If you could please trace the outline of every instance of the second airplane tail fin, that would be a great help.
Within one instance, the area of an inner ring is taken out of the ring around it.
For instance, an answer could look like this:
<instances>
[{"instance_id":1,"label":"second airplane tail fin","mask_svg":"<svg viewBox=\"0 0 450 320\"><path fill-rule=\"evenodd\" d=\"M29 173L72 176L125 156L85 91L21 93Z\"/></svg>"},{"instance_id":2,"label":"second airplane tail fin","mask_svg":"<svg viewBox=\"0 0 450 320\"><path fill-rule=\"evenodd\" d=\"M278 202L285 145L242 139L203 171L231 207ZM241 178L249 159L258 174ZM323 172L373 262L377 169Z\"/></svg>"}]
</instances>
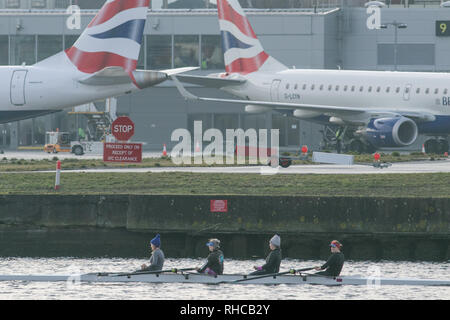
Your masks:
<instances>
[{"instance_id":1,"label":"second airplane tail fin","mask_svg":"<svg viewBox=\"0 0 450 320\"><path fill-rule=\"evenodd\" d=\"M275 72L287 69L288 68L265 52L262 46L248 20L245 13L237 0L217 0L219 22L222 40L222 45L224 54L225 68L227 73L234 73L247 74L259 71L270 71Z\"/></svg>"},{"instance_id":2,"label":"second airplane tail fin","mask_svg":"<svg viewBox=\"0 0 450 320\"><path fill-rule=\"evenodd\" d=\"M65 53L70 60L77 68L80 71L87 74L92 74L109 67L121 67L131 78L134 82L133 72L136 68L142 41L144 28L147 17L147 13L150 0L107 0L101 9L71 48L67 49Z\"/></svg>"}]
</instances>

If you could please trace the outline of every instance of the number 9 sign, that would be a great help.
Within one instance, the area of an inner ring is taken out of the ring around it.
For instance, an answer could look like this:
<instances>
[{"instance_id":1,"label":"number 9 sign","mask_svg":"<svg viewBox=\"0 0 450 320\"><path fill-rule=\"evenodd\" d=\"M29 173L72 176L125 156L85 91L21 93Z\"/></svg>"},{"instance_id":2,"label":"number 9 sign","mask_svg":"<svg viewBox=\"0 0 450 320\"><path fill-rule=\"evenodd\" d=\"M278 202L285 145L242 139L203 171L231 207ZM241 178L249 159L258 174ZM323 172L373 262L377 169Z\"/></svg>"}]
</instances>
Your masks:
<instances>
[{"instance_id":1,"label":"number 9 sign","mask_svg":"<svg viewBox=\"0 0 450 320\"><path fill-rule=\"evenodd\" d=\"M436 21L436 36L450 36L450 32L448 32L448 23L450 23L450 21Z\"/></svg>"}]
</instances>

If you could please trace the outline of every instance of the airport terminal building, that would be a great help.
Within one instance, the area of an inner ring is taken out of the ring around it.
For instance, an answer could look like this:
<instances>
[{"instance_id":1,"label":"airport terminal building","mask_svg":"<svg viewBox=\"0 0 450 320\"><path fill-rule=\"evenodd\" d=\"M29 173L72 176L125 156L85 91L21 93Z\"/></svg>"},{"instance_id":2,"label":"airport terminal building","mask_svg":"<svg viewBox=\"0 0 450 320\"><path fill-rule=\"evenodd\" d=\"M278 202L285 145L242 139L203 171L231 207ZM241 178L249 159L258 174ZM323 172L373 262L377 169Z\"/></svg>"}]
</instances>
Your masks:
<instances>
[{"instance_id":1,"label":"airport terminal building","mask_svg":"<svg viewBox=\"0 0 450 320\"><path fill-rule=\"evenodd\" d=\"M440 2L430 1L411 2L393 1L381 10L381 21L389 26L384 29L368 29L367 22L371 17L364 6L364 1L352 1L240 0L266 52L291 68L375 70L428 71L445 72L450 71L450 38L436 27L436 21L450 21L450 8L440 7ZM308 145L312 151L321 148L323 126L274 112L259 114L246 114L243 106L220 103L197 103L185 101L171 82L166 82L157 86L117 98L117 115L128 115L137 126L133 140L145 142L145 150L161 150L164 143L170 149L176 142L171 142L171 134L175 129L182 128L193 130L194 121L203 120L203 130L214 128L222 130L239 128L280 129L280 146L288 148L297 148L301 145ZM149 11L139 60L138 68L155 70L191 66L201 68L193 74L204 74L222 72L224 67L215 1L201 0L152 0L152 6ZM11 65L32 64L71 46L102 4L104 0L0 0L0 65ZM0 149L15 149L22 146L44 145L45 131L59 130L71 132L76 136L79 127L85 126L86 122L83 115L70 114L69 110L37 118L6 124L0 124ZM68 29L66 8L72 4L78 4L82 10L81 29ZM201 96L232 97L218 90L189 86L192 92ZM395 22L400 22L408 26L399 30L394 26ZM102 109L102 102L97 102L97 107Z\"/></svg>"}]
</instances>

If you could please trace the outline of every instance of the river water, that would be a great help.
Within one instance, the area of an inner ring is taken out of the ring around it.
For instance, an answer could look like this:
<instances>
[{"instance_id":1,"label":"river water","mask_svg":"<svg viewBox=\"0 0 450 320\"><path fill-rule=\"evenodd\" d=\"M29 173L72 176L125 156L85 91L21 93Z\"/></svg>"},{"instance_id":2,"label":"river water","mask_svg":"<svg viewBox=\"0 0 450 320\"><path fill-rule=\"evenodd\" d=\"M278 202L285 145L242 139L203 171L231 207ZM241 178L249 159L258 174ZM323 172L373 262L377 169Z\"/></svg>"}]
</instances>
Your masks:
<instances>
[{"instance_id":1,"label":"river water","mask_svg":"<svg viewBox=\"0 0 450 320\"><path fill-rule=\"evenodd\" d=\"M408 299L450 300L450 287L383 286L353 286L331 287L312 285L242 285L230 284L212 285L172 283L168 284L126 283L107 284L103 283L83 283L72 285L62 282L45 283L13 281L9 282L0 282L0 299L20 299L71 300L75 299L116 300L219 300L340 300L365 299L389 300ZM140 259L106 258L84 259L63 257L65 258L0 258L0 274L75 274L95 272L124 272L137 270L145 260ZM382 277L399 278L430 278L450 280L450 262L430 262L380 261L374 262L346 261L341 275L354 275L375 276L380 273ZM225 273L246 273L253 271L253 266L264 264L263 260L229 260L225 261ZM322 261L287 259L282 261L281 272L293 268L299 269L322 264ZM186 268L200 266L204 259L166 259L165 268Z\"/></svg>"}]
</instances>

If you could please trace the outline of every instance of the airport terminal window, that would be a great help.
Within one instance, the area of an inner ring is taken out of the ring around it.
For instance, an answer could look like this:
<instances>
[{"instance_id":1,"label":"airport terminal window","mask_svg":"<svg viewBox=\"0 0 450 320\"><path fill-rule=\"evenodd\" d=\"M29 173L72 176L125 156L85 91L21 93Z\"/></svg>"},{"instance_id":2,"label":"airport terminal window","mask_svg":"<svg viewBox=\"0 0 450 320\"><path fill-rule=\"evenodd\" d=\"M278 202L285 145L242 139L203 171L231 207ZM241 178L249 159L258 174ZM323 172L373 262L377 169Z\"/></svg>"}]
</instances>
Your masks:
<instances>
[{"instance_id":1,"label":"airport terminal window","mask_svg":"<svg viewBox=\"0 0 450 320\"><path fill-rule=\"evenodd\" d=\"M38 61L40 61L57 53L63 50L63 37L61 36L49 35L38 35L37 44L37 49L38 58L37 56Z\"/></svg>"},{"instance_id":2,"label":"airport terminal window","mask_svg":"<svg viewBox=\"0 0 450 320\"><path fill-rule=\"evenodd\" d=\"M145 63L145 43L144 40L141 46L139 55L136 69L144 69L146 68Z\"/></svg>"},{"instance_id":3,"label":"airport terminal window","mask_svg":"<svg viewBox=\"0 0 450 320\"><path fill-rule=\"evenodd\" d=\"M199 36L193 35L174 35L174 68L182 67L199 66Z\"/></svg>"},{"instance_id":4,"label":"airport terminal window","mask_svg":"<svg viewBox=\"0 0 450 320\"><path fill-rule=\"evenodd\" d=\"M73 46L73 45L79 37L79 35L65 35L64 38L64 49L67 49Z\"/></svg>"},{"instance_id":5,"label":"airport terminal window","mask_svg":"<svg viewBox=\"0 0 450 320\"><path fill-rule=\"evenodd\" d=\"M11 37L11 65L20 65L24 62L27 66L36 63L36 58L35 51L36 41L34 35L15 35Z\"/></svg>"},{"instance_id":6,"label":"airport terminal window","mask_svg":"<svg viewBox=\"0 0 450 320\"><path fill-rule=\"evenodd\" d=\"M8 65L9 63L9 43L8 36L0 36L0 65Z\"/></svg>"},{"instance_id":7,"label":"airport terminal window","mask_svg":"<svg viewBox=\"0 0 450 320\"><path fill-rule=\"evenodd\" d=\"M20 0L6 0L5 6L7 7L5 8L19 8L20 6Z\"/></svg>"},{"instance_id":8,"label":"airport terminal window","mask_svg":"<svg viewBox=\"0 0 450 320\"><path fill-rule=\"evenodd\" d=\"M172 36L168 35L149 35L146 42L147 50L147 69L163 69L172 68Z\"/></svg>"},{"instance_id":9,"label":"airport terminal window","mask_svg":"<svg viewBox=\"0 0 450 320\"><path fill-rule=\"evenodd\" d=\"M224 61L221 44L221 40L220 36L212 35L202 35L201 39L202 53L201 51L202 57L201 69L217 69L224 70Z\"/></svg>"},{"instance_id":10,"label":"airport terminal window","mask_svg":"<svg viewBox=\"0 0 450 320\"><path fill-rule=\"evenodd\" d=\"M46 6L46 2L48 1L44 0L32 0L31 3L31 7L34 8L45 8Z\"/></svg>"},{"instance_id":11,"label":"airport terminal window","mask_svg":"<svg viewBox=\"0 0 450 320\"><path fill-rule=\"evenodd\" d=\"M226 139L226 129L231 129L235 130L235 129L239 128L239 115L237 114L214 114L214 127L222 132L224 139L224 143Z\"/></svg>"},{"instance_id":12,"label":"airport terminal window","mask_svg":"<svg viewBox=\"0 0 450 320\"><path fill-rule=\"evenodd\" d=\"M68 8L71 4L71 0L55 0L55 4L54 5L55 9L64 9Z\"/></svg>"},{"instance_id":13,"label":"airport terminal window","mask_svg":"<svg viewBox=\"0 0 450 320\"><path fill-rule=\"evenodd\" d=\"M244 114L243 116L242 114L243 125L243 129L245 130L252 129L252 128L257 130L262 129L266 129L266 115L264 114Z\"/></svg>"}]
</instances>

